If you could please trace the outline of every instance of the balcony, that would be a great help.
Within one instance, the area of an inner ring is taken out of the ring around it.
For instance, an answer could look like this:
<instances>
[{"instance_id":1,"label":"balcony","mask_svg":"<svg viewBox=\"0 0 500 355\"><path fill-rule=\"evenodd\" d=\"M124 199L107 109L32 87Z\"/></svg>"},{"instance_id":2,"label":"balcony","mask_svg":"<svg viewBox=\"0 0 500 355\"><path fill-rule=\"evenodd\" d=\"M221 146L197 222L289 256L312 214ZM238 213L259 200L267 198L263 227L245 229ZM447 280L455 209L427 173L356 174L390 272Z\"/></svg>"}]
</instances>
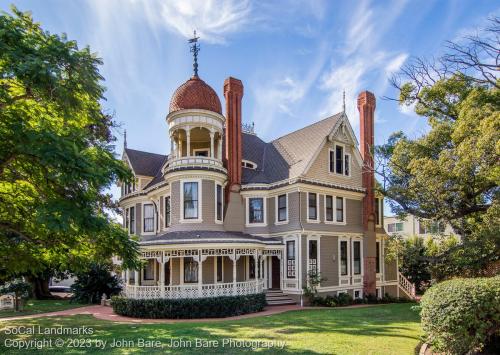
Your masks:
<instances>
[{"instance_id":1,"label":"balcony","mask_svg":"<svg viewBox=\"0 0 500 355\"><path fill-rule=\"evenodd\" d=\"M221 160L219 159L203 156L187 156L185 157L174 157L168 160L163 170L164 174L174 171L178 170L193 169L200 169L218 170L224 173L227 173L226 169L224 168Z\"/></svg>"}]
</instances>

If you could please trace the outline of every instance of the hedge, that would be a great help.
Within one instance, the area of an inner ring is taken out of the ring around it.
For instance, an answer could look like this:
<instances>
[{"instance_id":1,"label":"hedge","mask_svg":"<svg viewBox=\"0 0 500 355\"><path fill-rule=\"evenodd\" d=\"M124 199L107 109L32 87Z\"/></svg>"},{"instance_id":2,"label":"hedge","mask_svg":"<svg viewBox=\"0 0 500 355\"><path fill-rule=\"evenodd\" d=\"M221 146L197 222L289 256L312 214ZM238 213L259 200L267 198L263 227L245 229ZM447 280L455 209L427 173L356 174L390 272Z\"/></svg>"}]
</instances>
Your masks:
<instances>
[{"instance_id":1,"label":"hedge","mask_svg":"<svg viewBox=\"0 0 500 355\"><path fill-rule=\"evenodd\" d=\"M266 305L265 295L261 293L257 294L240 296L228 296L207 298L187 299L133 299L116 296L112 297L111 304L115 313L120 315L139 318L156 318L179 319L208 318L220 318L262 311Z\"/></svg>"},{"instance_id":2,"label":"hedge","mask_svg":"<svg viewBox=\"0 0 500 355\"><path fill-rule=\"evenodd\" d=\"M380 299L373 295L367 295L362 298L358 299L353 299L351 295L347 293L342 293L333 297L332 295L320 296L316 295L310 299L310 306L333 307L339 307L360 304L374 304L397 303L401 303L414 302L408 299L392 297L387 294L382 298Z\"/></svg>"},{"instance_id":3,"label":"hedge","mask_svg":"<svg viewBox=\"0 0 500 355\"><path fill-rule=\"evenodd\" d=\"M453 354L462 354L477 351L500 336L500 276L491 278L457 279L442 282L431 287L423 296L421 302L421 316L422 324L427 340L435 350Z\"/></svg>"}]
</instances>

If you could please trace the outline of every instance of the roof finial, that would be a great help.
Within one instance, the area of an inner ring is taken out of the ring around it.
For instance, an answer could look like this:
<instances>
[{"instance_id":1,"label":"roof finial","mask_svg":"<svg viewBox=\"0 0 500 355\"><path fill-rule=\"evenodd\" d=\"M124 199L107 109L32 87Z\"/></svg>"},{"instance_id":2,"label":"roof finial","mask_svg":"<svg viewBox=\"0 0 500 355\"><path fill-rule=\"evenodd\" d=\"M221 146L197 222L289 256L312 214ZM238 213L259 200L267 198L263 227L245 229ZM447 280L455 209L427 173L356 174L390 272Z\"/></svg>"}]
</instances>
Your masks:
<instances>
[{"instance_id":1,"label":"roof finial","mask_svg":"<svg viewBox=\"0 0 500 355\"><path fill-rule=\"evenodd\" d=\"M197 60L198 52L200 51L200 47L199 44L197 44L199 37L196 36L196 30L194 30L194 34L192 38L188 40L188 43L192 43L192 45L189 50L193 53L194 60L193 67L194 77L198 78L198 64Z\"/></svg>"},{"instance_id":2,"label":"roof finial","mask_svg":"<svg viewBox=\"0 0 500 355\"><path fill-rule=\"evenodd\" d=\"M127 132L125 128L124 133L124 149L128 148L127 147Z\"/></svg>"},{"instance_id":3,"label":"roof finial","mask_svg":"<svg viewBox=\"0 0 500 355\"><path fill-rule=\"evenodd\" d=\"M345 88L343 91L343 112L344 114L346 110L345 99Z\"/></svg>"}]
</instances>

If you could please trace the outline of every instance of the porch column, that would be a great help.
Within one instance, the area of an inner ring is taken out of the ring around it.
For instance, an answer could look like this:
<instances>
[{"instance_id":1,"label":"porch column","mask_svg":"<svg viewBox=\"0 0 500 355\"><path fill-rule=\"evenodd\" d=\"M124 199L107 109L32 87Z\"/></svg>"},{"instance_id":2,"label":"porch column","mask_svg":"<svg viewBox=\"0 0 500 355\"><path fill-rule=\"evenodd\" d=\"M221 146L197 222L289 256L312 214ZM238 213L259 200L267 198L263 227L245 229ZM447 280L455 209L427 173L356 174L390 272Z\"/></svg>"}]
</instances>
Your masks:
<instances>
[{"instance_id":1,"label":"porch column","mask_svg":"<svg viewBox=\"0 0 500 355\"><path fill-rule=\"evenodd\" d=\"M237 266L237 258L235 253L232 259L233 263L233 289L232 291L233 295L236 295L236 283L237 269L236 264Z\"/></svg>"},{"instance_id":2,"label":"porch column","mask_svg":"<svg viewBox=\"0 0 500 355\"><path fill-rule=\"evenodd\" d=\"M127 269L123 272L125 272L125 283L128 287L129 283L129 269Z\"/></svg>"},{"instance_id":3,"label":"porch column","mask_svg":"<svg viewBox=\"0 0 500 355\"><path fill-rule=\"evenodd\" d=\"M210 157L213 158L214 158L214 153L215 155L214 148L214 138L215 132L212 132L211 130L210 135Z\"/></svg>"},{"instance_id":4,"label":"porch column","mask_svg":"<svg viewBox=\"0 0 500 355\"><path fill-rule=\"evenodd\" d=\"M169 155L174 156L175 156L174 151L175 153L175 142L174 137L172 134L170 137L171 141L171 145L170 150L171 154Z\"/></svg>"},{"instance_id":5,"label":"porch column","mask_svg":"<svg viewBox=\"0 0 500 355\"><path fill-rule=\"evenodd\" d=\"M165 276L164 274L165 270L164 265L165 267L165 263L162 257L158 261L160 269L159 272L159 278L160 294L163 299L164 297L164 286Z\"/></svg>"},{"instance_id":6,"label":"porch column","mask_svg":"<svg viewBox=\"0 0 500 355\"><path fill-rule=\"evenodd\" d=\"M191 156L190 141L190 128L188 127L187 126L186 131L187 152L186 155L187 157Z\"/></svg>"},{"instance_id":7,"label":"porch column","mask_svg":"<svg viewBox=\"0 0 500 355\"><path fill-rule=\"evenodd\" d=\"M135 270L135 286L139 286L140 285L139 280L139 274L140 274L138 270Z\"/></svg>"},{"instance_id":8,"label":"porch column","mask_svg":"<svg viewBox=\"0 0 500 355\"><path fill-rule=\"evenodd\" d=\"M203 261L201 253L201 250L200 253L198 256L198 296L201 297L202 297L202 286L203 268L202 263Z\"/></svg>"},{"instance_id":9,"label":"porch column","mask_svg":"<svg viewBox=\"0 0 500 355\"><path fill-rule=\"evenodd\" d=\"M278 258L280 265L280 289L283 289L282 284L283 286L283 277L284 279L283 270L283 261L281 255L279 255Z\"/></svg>"},{"instance_id":10,"label":"porch column","mask_svg":"<svg viewBox=\"0 0 500 355\"><path fill-rule=\"evenodd\" d=\"M267 263L268 258L265 254L263 257L263 269L264 275L263 273L264 285L264 289L267 289L268 287L268 261Z\"/></svg>"},{"instance_id":11,"label":"porch column","mask_svg":"<svg viewBox=\"0 0 500 355\"><path fill-rule=\"evenodd\" d=\"M219 131L218 148L218 154L217 158L221 160L222 160L222 135Z\"/></svg>"}]
</instances>

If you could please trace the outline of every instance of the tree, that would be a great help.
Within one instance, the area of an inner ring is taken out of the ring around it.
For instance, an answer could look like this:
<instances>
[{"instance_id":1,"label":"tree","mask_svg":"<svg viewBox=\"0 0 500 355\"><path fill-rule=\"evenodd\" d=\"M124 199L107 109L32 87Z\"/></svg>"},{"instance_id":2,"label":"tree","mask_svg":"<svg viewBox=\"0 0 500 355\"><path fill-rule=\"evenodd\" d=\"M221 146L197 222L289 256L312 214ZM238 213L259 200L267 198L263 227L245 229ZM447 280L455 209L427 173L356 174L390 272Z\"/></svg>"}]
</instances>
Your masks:
<instances>
[{"instance_id":1,"label":"tree","mask_svg":"<svg viewBox=\"0 0 500 355\"><path fill-rule=\"evenodd\" d=\"M436 259L456 255L450 259L457 261L468 259L478 271L488 263L499 258L500 234L500 163L500 97L498 77L500 46L499 42L500 24L499 19L491 19L491 26L479 35L467 37L460 43L447 42L448 53L434 62L416 58L404 66L401 73L392 78L392 84L399 92L398 102L402 105L414 105L417 114L427 119L430 128L429 132L418 138L412 139L399 132L393 134L387 143L375 149L377 165L376 170L382 181L381 192L387 196L393 210L401 216L412 214L420 218L448 222L461 237L463 243L447 250L445 255L435 255ZM455 272L469 268L471 264L456 265Z\"/></svg>"},{"instance_id":2,"label":"tree","mask_svg":"<svg viewBox=\"0 0 500 355\"><path fill-rule=\"evenodd\" d=\"M108 297L119 294L122 288L119 280L116 276L111 274L112 269L111 265L104 263L91 263L87 272L81 272L76 274L76 281L71 287L73 294L73 300L84 303L99 303L103 294L106 294Z\"/></svg>"},{"instance_id":3,"label":"tree","mask_svg":"<svg viewBox=\"0 0 500 355\"><path fill-rule=\"evenodd\" d=\"M134 267L137 262L137 245L120 225L114 222L107 213L114 205L106 190L116 179L130 181L131 172L113 153L113 130L117 127L111 116L104 113L101 104L105 90L98 69L102 62L87 48L80 49L75 41L43 31L39 24L34 23L30 14L21 12L13 7L12 14L2 13L0 17L0 258L0 269L4 278L22 274L36 280L42 275L46 287L46 277L53 269L78 271L88 265L89 260L103 260L115 255L122 257L124 267ZM43 291L40 287L34 291L39 297Z\"/></svg>"}]
</instances>

